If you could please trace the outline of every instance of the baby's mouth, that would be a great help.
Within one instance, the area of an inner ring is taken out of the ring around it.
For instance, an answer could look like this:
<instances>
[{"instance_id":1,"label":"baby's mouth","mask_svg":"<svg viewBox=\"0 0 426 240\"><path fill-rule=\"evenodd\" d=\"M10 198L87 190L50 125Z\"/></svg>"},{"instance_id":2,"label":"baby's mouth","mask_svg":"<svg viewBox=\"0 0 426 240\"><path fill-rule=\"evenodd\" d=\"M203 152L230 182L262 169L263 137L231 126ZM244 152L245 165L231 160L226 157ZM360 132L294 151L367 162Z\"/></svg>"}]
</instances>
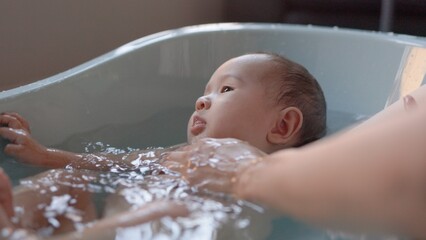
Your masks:
<instances>
[{"instance_id":1,"label":"baby's mouth","mask_svg":"<svg viewBox=\"0 0 426 240\"><path fill-rule=\"evenodd\" d=\"M193 135L197 135L201 133L205 129L206 125L206 121L200 117L196 116L193 119L193 123L190 130Z\"/></svg>"}]
</instances>

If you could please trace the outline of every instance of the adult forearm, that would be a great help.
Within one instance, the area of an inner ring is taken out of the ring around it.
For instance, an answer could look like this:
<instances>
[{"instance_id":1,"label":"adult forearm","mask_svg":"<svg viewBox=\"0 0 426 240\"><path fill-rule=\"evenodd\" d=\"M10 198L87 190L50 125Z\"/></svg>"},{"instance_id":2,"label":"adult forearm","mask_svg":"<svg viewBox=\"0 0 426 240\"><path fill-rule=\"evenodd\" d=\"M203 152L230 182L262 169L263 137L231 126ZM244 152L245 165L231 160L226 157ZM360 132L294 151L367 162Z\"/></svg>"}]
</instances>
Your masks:
<instances>
[{"instance_id":1,"label":"adult forearm","mask_svg":"<svg viewBox=\"0 0 426 240\"><path fill-rule=\"evenodd\" d=\"M426 108L418 108L414 111L410 111L401 116L395 116L377 124L365 124L355 129L296 150L284 151L266 157L264 162L242 172L237 183L237 194L244 198L262 202L279 209L284 212L305 220L330 225L348 225L366 227L374 226L378 228L394 230L415 236L426 237L426 231L426 127L424 123L426 119Z\"/></svg>"},{"instance_id":2,"label":"adult forearm","mask_svg":"<svg viewBox=\"0 0 426 240\"><path fill-rule=\"evenodd\" d=\"M303 181L302 176L298 172L303 171L303 165L293 165L294 155L298 155L292 150L288 150L265 157L263 161L245 169L237 178L235 190L237 197L248 200L262 203L274 208L281 210L284 214L288 214L308 221L317 220L324 214L318 211L325 211L325 207L320 207L317 194L319 189L313 189L307 181ZM313 196L317 199L316 201Z\"/></svg>"}]
</instances>

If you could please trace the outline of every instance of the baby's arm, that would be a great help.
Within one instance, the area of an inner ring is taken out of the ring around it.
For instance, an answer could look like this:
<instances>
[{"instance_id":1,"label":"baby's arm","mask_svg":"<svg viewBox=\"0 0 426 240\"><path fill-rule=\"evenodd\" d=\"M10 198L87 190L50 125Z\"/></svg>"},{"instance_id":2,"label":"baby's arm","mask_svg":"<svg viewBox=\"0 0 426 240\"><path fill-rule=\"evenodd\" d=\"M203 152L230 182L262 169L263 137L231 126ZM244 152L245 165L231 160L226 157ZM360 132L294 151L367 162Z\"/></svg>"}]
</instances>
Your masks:
<instances>
[{"instance_id":1,"label":"baby's arm","mask_svg":"<svg viewBox=\"0 0 426 240\"><path fill-rule=\"evenodd\" d=\"M53 168L61 168L72 162L77 160L83 157L83 155L73 153L54 149L50 149L42 145L32 138L29 125L23 117L16 113L2 113L0 116L0 136L8 140L9 142L4 148L4 152L15 159L24 163Z\"/></svg>"},{"instance_id":2,"label":"baby's arm","mask_svg":"<svg viewBox=\"0 0 426 240\"><path fill-rule=\"evenodd\" d=\"M123 169L132 169L138 166L138 163L145 158L154 158L150 155L158 154L158 151L136 152L128 154L105 154L99 153L87 154L75 153L46 147L37 142L31 135L28 122L23 117L16 113L2 113L0 116L0 136L6 139L10 142L5 146L4 151L6 154L21 162L34 165L52 168L61 168L70 165L76 168L94 170L108 170L112 167L119 167ZM143 154L149 152L153 154Z\"/></svg>"}]
</instances>

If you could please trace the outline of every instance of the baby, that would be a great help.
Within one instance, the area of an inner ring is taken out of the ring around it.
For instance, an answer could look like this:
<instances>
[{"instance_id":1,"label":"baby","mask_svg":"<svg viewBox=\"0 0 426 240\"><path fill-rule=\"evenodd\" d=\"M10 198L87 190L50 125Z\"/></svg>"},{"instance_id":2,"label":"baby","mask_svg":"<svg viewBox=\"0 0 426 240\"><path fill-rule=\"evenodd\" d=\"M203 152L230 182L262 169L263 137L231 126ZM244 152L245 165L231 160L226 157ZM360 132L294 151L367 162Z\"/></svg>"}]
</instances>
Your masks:
<instances>
[{"instance_id":1,"label":"baby","mask_svg":"<svg viewBox=\"0 0 426 240\"><path fill-rule=\"evenodd\" d=\"M216 70L207 84L203 95L195 102L195 110L188 122L188 143L190 144L204 138L233 138L245 141L256 148L268 154L284 148L300 146L320 138L325 134L326 124L326 106L323 92L315 79L304 67L281 56L275 54L261 53L253 53L240 56L227 61ZM61 168L70 165L76 168L95 170L108 170L113 166L131 170L138 167L134 160L142 161L141 152L137 151L124 155L100 154L80 154L44 147L31 137L28 123L19 115L15 113L3 113L0 117L0 125L8 125L0 128L0 136L11 142L5 146L4 152L19 161L24 163L53 168ZM0 192L0 204L8 215L13 215L11 200L9 196L11 189L6 184L2 184ZM0 172L1 177L5 178L4 173ZM22 205L15 201L15 205Z\"/></svg>"}]
</instances>

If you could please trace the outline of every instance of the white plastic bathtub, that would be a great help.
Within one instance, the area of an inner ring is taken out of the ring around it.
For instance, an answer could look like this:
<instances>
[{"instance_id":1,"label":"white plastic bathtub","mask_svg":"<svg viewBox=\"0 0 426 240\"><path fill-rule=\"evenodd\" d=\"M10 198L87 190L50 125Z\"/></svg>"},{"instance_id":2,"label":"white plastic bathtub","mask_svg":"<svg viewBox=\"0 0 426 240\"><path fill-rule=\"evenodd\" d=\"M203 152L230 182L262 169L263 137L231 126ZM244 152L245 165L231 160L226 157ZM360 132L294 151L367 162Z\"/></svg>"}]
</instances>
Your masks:
<instances>
[{"instance_id":1,"label":"white plastic bathtub","mask_svg":"<svg viewBox=\"0 0 426 240\"><path fill-rule=\"evenodd\" d=\"M138 39L93 60L62 73L34 83L6 91L0 92L0 111L17 111L30 121L34 137L44 144L82 152L84 143L98 141L118 147L133 147L166 146L186 141L186 126L187 120L194 108L194 101L202 94L205 84L215 69L227 59L247 52L264 51L280 53L304 65L319 81L325 93L328 106L330 133L380 110L403 94L417 87L424 82L426 67L426 40L418 37L331 28L278 24L250 24L229 23L194 26L162 32ZM33 173L29 168L5 161L3 156L0 163L14 180Z\"/></svg>"},{"instance_id":2,"label":"white plastic bathtub","mask_svg":"<svg viewBox=\"0 0 426 240\"><path fill-rule=\"evenodd\" d=\"M184 142L186 138L186 122L193 109L195 99L203 92L204 86L215 69L227 59L247 52L268 51L280 53L306 66L317 78L324 90L329 110L329 127L332 132L357 118L370 115L382 109L388 101L399 97L399 92L414 88L420 84L425 76L426 42L425 38L331 28L278 24L249 24L227 23L194 26L162 32L133 41L93 60L62 73L37 82L0 93L0 111L17 111L29 120L35 138L45 145L56 145L78 151L82 141L99 141L121 147L126 146L138 147L163 146Z\"/></svg>"},{"instance_id":3,"label":"white plastic bathtub","mask_svg":"<svg viewBox=\"0 0 426 240\"><path fill-rule=\"evenodd\" d=\"M278 52L306 66L317 78L324 90L329 109L353 114L370 115L383 108L397 81L399 81L410 58L425 58L424 53L415 55L412 49L426 50L426 39L417 37L393 35L341 29L279 24L246 24L231 23L202 25L161 32L131 42L115 50L67 71L37 82L0 93L0 111L12 110L23 114L31 124L34 136L46 145L60 144L74 134L91 131L108 125L131 124L151 119L164 112L173 115L179 115L177 119L169 118L165 125L181 125L178 132L167 132L168 128L162 124L153 129L146 144L151 145L166 144L185 141L185 124L180 121L181 115L185 121L193 107L195 99L202 93L205 83L216 68L227 59L244 53L256 51L267 51ZM180 109L188 110L181 113Z\"/></svg>"}]
</instances>

